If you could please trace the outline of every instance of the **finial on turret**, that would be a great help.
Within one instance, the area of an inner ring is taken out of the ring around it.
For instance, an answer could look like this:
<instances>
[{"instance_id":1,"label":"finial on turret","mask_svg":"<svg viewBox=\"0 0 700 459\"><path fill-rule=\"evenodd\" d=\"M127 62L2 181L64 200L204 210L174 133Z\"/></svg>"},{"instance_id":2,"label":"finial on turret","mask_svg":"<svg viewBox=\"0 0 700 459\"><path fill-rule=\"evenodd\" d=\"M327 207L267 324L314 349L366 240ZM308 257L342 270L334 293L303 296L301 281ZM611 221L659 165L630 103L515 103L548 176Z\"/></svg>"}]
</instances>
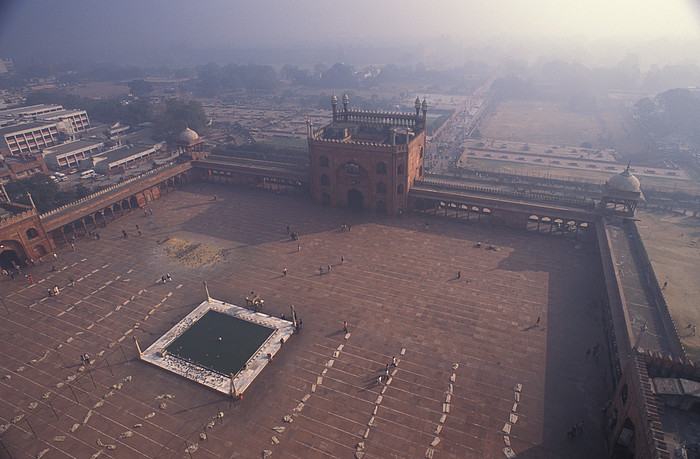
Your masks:
<instances>
[{"instance_id":1,"label":"finial on turret","mask_svg":"<svg viewBox=\"0 0 700 459\"><path fill-rule=\"evenodd\" d=\"M427 112L428 108L428 104L426 99L424 97L422 104L422 110L424 113Z\"/></svg>"},{"instance_id":2,"label":"finial on turret","mask_svg":"<svg viewBox=\"0 0 700 459\"><path fill-rule=\"evenodd\" d=\"M342 100L343 102L344 109L346 112L348 108L349 98L349 97L347 93L346 92L343 96Z\"/></svg>"},{"instance_id":3,"label":"finial on turret","mask_svg":"<svg viewBox=\"0 0 700 459\"><path fill-rule=\"evenodd\" d=\"M331 103L334 108L337 105L338 101L337 96L334 94L333 94L331 99Z\"/></svg>"},{"instance_id":4,"label":"finial on turret","mask_svg":"<svg viewBox=\"0 0 700 459\"><path fill-rule=\"evenodd\" d=\"M415 105L416 115L418 115L420 110L421 106L420 98L417 96L415 101Z\"/></svg>"}]
</instances>

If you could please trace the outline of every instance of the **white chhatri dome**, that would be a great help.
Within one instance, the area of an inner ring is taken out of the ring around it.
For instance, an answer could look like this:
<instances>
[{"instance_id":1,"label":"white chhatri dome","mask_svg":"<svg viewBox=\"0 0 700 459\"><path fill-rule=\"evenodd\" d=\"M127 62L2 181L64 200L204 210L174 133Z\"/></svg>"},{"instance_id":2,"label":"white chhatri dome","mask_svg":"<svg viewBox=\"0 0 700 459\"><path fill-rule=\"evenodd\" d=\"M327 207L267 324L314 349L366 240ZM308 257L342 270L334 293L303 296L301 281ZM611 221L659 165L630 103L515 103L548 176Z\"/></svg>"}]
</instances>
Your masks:
<instances>
[{"instance_id":1,"label":"white chhatri dome","mask_svg":"<svg viewBox=\"0 0 700 459\"><path fill-rule=\"evenodd\" d=\"M610 190L638 193L640 192L640 183L638 179L629 171L629 165L624 171L619 174L612 177L608 180L607 185Z\"/></svg>"},{"instance_id":2,"label":"white chhatri dome","mask_svg":"<svg viewBox=\"0 0 700 459\"><path fill-rule=\"evenodd\" d=\"M186 142L190 142L198 139L199 137L197 133L193 130L188 127L184 130L184 131L180 133L179 138L180 141Z\"/></svg>"}]
</instances>

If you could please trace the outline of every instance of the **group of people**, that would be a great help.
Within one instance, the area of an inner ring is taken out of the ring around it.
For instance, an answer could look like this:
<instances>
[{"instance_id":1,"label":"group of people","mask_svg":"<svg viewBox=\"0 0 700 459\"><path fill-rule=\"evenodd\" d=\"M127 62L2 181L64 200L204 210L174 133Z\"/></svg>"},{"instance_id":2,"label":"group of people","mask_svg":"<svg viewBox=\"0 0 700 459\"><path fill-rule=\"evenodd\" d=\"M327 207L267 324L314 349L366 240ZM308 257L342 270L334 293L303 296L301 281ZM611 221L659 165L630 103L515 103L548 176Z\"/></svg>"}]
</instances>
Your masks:
<instances>
[{"instance_id":1,"label":"group of people","mask_svg":"<svg viewBox=\"0 0 700 459\"><path fill-rule=\"evenodd\" d=\"M90 365L91 363L90 357L88 353L85 353L81 355L81 360L84 365Z\"/></svg>"},{"instance_id":2,"label":"group of people","mask_svg":"<svg viewBox=\"0 0 700 459\"><path fill-rule=\"evenodd\" d=\"M392 359L391 363L387 363L385 369L384 374L379 376L377 381L380 385L388 381L389 380L390 372L390 368L398 366L397 365L397 360L395 356Z\"/></svg>"},{"instance_id":3,"label":"group of people","mask_svg":"<svg viewBox=\"0 0 700 459\"><path fill-rule=\"evenodd\" d=\"M161 280L163 284L167 283L168 282L172 282L173 279L169 273L167 273L161 277Z\"/></svg>"},{"instance_id":4,"label":"group of people","mask_svg":"<svg viewBox=\"0 0 700 459\"><path fill-rule=\"evenodd\" d=\"M58 295L60 292L59 287L55 285L53 288L47 288L47 295L50 297Z\"/></svg>"}]
</instances>

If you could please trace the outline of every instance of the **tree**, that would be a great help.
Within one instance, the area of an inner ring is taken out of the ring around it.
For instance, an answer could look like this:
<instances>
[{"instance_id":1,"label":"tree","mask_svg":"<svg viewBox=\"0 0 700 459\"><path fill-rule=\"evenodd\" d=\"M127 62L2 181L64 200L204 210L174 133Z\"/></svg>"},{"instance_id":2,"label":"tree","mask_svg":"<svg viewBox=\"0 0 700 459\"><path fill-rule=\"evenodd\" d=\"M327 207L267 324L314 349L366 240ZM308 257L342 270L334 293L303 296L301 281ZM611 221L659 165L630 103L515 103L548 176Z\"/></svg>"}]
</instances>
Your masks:
<instances>
[{"instance_id":1,"label":"tree","mask_svg":"<svg viewBox=\"0 0 700 459\"><path fill-rule=\"evenodd\" d=\"M136 79L129 82L130 93L135 96L142 96L149 93L153 91L153 84L142 79Z\"/></svg>"},{"instance_id":2,"label":"tree","mask_svg":"<svg viewBox=\"0 0 700 459\"><path fill-rule=\"evenodd\" d=\"M36 174L30 177L12 182L5 185L6 190L12 201L28 205L32 205L27 194L29 192L36 207L40 213L46 212L56 207L55 198L59 188L57 184L50 179L47 175L41 174Z\"/></svg>"}]
</instances>

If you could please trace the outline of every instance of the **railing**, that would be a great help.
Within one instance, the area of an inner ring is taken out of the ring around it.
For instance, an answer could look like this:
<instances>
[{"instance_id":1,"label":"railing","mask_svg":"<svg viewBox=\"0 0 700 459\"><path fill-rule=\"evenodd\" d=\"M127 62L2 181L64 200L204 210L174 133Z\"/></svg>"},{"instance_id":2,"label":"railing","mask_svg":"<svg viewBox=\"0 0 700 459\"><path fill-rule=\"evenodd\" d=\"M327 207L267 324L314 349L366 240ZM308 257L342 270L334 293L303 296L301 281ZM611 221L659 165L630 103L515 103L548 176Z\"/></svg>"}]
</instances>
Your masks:
<instances>
[{"instance_id":1,"label":"railing","mask_svg":"<svg viewBox=\"0 0 700 459\"><path fill-rule=\"evenodd\" d=\"M650 286L657 309L658 309L667 331L675 354L680 357L687 358L686 352L679 336L677 327L671 315L660 285L636 225L632 220L628 224L632 229L637 248L642 262L642 268L645 275Z\"/></svg>"},{"instance_id":2,"label":"railing","mask_svg":"<svg viewBox=\"0 0 700 459\"><path fill-rule=\"evenodd\" d=\"M36 209L33 208L7 218L0 220L0 228L8 226L37 214Z\"/></svg>"},{"instance_id":3,"label":"railing","mask_svg":"<svg viewBox=\"0 0 700 459\"><path fill-rule=\"evenodd\" d=\"M150 175L154 175L170 168L175 168L182 165L175 166L168 164L150 170L131 178L117 184L112 185L90 195L62 206L42 214L39 217L43 219L56 214L60 212L73 207L117 189L123 188L133 183L141 180Z\"/></svg>"},{"instance_id":4,"label":"railing","mask_svg":"<svg viewBox=\"0 0 700 459\"><path fill-rule=\"evenodd\" d=\"M439 188L443 188L447 190L456 190L483 193L496 195L500 197L512 197L538 201L550 201L564 203L587 208L591 208L595 206L595 202L588 199L582 199L536 193L528 192L506 191L493 188L481 187L469 185L438 181L427 179L420 181L416 181L414 186L423 186Z\"/></svg>"}]
</instances>

